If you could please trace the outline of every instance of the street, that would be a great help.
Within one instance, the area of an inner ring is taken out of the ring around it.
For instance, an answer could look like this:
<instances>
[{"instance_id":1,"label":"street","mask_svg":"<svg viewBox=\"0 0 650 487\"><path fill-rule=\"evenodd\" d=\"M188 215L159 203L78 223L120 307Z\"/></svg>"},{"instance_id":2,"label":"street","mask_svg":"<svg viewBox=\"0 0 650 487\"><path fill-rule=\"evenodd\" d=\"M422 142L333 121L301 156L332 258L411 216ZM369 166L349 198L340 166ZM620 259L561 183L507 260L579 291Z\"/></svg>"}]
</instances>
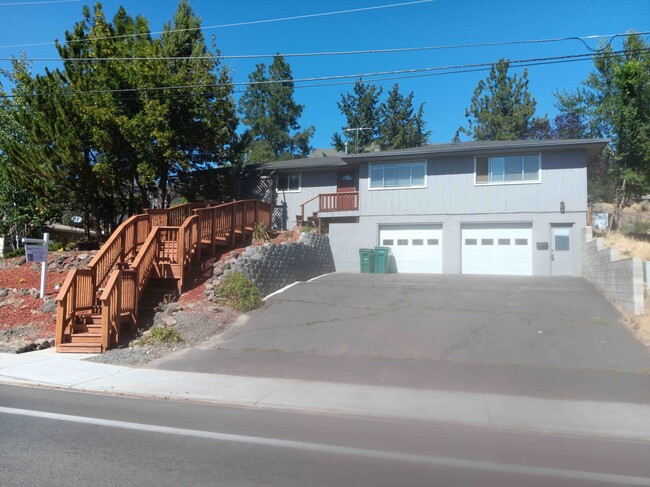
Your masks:
<instances>
[{"instance_id":1,"label":"street","mask_svg":"<svg viewBox=\"0 0 650 487\"><path fill-rule=\"evenodd\" d=\"M348 485L359 486L424 485L495 485L650 485L650 443L541 434L421 422L335 415L274 411L170 401L160 401L7 386L0 387L0 484L8 486L69 485L221 485L232 486L283 485Z\"/></svg>"}]
</instances>

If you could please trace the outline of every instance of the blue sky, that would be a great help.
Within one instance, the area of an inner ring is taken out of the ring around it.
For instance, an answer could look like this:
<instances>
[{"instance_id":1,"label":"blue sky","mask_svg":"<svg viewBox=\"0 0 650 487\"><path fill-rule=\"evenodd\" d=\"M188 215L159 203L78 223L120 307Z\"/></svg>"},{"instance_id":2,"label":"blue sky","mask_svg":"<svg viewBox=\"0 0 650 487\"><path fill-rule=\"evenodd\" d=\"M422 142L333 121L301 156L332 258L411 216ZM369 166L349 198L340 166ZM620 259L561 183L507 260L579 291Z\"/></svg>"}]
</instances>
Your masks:
<instances>
[{"instance_id":1,"label":"blue sky","mask_svg":"<svg viewBox=\"0 0 650 487\"><path fill-rule=\"evenodd\" d=\"M205 30L206 37L216 35L217 45L224 55L290 53L382 49L512 41L612 34L631 30L650 31L650 0L530 1L439 0L431 2L326 16ZM475 63L492 63L502 57L514 60L588 53L586 47L577 40L562 42L455 49L428 50L408 53L370 54L347 56L289 58L295 78L316 77L423 68ZM79 20L84 2L28 4L30 0L0 0L0 59L19 55L23 50L28 57L55 57L54 45L28 47L23 45L49 42L59 38ZM464 111L479 80L487 76L487 71L419 77L377 82L387 90L397 81L403 93L414 92L416 102L425 104L425 117L432 142L449 142L459 126L466 124ZM404 0L319 0L247 1L192 0L191 4L206 26L270 19L404 3ZM345 122L336 105L341 93L352 89L351 84L296 89L296 100L305 105L301 125L316 127L313 147L329 147L332 133L341 129ZM530 90L537 101L537 114L555 116L553 93L558 90L574 90L592 69L591 60L529 67ZM177 0L137 1L108 1L102 3L109 20L121 4L132 15L142 14L149 19L152 30L161 30L164 21L173 17ZM226 60L236 82L245 82L257 62L270 63L269 59ZM45 65L56 66L54 62L37 62L34 69L39 72ZM8 68L8 61L0 60L0 67ZM598 40L586 41L595 48ZM615 40L614 46L619 48L622 40ZM512 73L520 73L524 68L516 68Z\"/></svg>"}]
</instances>

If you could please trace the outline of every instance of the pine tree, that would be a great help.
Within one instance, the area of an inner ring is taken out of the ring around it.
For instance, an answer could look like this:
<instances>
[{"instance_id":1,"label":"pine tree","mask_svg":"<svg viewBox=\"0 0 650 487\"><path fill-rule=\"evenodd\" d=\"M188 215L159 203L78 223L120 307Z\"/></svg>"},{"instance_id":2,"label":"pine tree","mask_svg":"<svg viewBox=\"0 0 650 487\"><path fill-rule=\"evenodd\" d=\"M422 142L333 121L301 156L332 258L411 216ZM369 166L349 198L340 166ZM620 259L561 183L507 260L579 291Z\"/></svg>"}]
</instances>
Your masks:
<instances>
[{"instance_id":1,"label":"pine tree","mask_svg":"<svg viewBox=\"0 0 650 487\"><path fill-rule=\"evenodd\" d=\"M460 130L476 140L512 140L528 138L532 119L535 112L536 102L528 90L528 82L527 73L525 69L521 77L508 76L509 62L501 58L491 69L488 78L480 81L472 97L470 107L466 109L465 115L468 119L468 127Z\"/></svg>"},{"instance_id":2,"label":"pine tree","mask_svg":"<svg viewBox=\"0 0 650 487\"><path fill-rule=\"evenodd\" d=\"M302 131L299 122L304 106L295 102L291 68L282 55L276 55L270 65L258 64L254 72L249 75L250 83L240 102L240 109L243 123L249 127L246 136L250 141L247 145L247 162L257 162L307 156L311 150L309 143L315 130L312 126Z\"/></svg>"},{"instance_id":3,"label":"pine tree","mask_svg":"<svg viewBox=\"0 0 650 487\"><path fill-rule=\"evenodd\" d=\"M389 92L386 100L380 105L379 115L378 139L381 150L386 150L418 147L426 144L429 132L424 130L425 125L422 103L416 113L413 104L414 92L405 97L400 93L397 82Z\"/></svg>"},{"instance_id":4,"label":"pine tree","mask_svg":"<svg viewBox=\"0 0 650 487\"><path fill-rule=\"evenodd\" d=\"M347 143L349 153L367 152L373 150L379 150L379 145L376 141L379 134L380 114L379 100L383 89L371 84L367 84L359 79L355 84L352 93L342 94L337 106L346 119L346 124L343 128L343 136L336 132L332 138L332 144L340 152L344 151Z\"/></svg>"}]
</instances>

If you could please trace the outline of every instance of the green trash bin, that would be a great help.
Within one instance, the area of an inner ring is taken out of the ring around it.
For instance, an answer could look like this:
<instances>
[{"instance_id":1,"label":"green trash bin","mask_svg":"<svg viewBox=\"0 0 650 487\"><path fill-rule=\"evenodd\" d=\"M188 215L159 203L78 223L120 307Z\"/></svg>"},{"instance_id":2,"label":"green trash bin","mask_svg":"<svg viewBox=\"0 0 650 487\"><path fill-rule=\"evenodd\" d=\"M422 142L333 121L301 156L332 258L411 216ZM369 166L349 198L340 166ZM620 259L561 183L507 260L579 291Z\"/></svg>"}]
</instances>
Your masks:
<instances>
[{"instance_id":1,"label":"green trash bin","mask_svg":"<svg viewBox=\"0 0 650 487\"><path fill-rule=\"evenodd\" d=\"M360 273L373 273L373 249L359 249L360 261Z\"/></svg>"},{"instance_id":2,"label":"green trash bin","mask_svg":"<svg viewBox=\"0 0 650 487\"><path fill-rule=\"evenodd\" d=\"M389 273L390 257L390 248L386 247L378 247L380 246L374 248L374 273Z\"/></svg>"}]
</instances>

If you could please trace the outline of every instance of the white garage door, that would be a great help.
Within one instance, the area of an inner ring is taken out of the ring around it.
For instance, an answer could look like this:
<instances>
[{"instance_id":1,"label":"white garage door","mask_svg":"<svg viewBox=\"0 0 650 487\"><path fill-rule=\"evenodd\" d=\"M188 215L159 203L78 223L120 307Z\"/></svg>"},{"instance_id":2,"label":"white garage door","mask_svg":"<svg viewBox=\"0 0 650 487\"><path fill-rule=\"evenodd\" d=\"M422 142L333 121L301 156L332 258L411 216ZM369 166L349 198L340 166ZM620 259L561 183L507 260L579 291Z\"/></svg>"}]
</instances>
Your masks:
<instances>
[{"instance_id":1,"label":"white garage door","mask_svg":"<svg viewBox=\"0 0 650 487\"><path fill-rule=\"evenodd\" d=\"M386 225L379 228L379 244L384 247L389 247L394 257L397 272L406 273L442 273L442 225L412 225L406 226Z\"/></svg>"},{"instance_id":2,"label":"white garage door","mask_svg":"<svg viewBox=\"0 0 650 487\"><path fill-rule=\"evenodd\" d=\"M462 228L462 274L517 275L532 275L532 224L464 224Z\"/></svg>"}]
</instances>

